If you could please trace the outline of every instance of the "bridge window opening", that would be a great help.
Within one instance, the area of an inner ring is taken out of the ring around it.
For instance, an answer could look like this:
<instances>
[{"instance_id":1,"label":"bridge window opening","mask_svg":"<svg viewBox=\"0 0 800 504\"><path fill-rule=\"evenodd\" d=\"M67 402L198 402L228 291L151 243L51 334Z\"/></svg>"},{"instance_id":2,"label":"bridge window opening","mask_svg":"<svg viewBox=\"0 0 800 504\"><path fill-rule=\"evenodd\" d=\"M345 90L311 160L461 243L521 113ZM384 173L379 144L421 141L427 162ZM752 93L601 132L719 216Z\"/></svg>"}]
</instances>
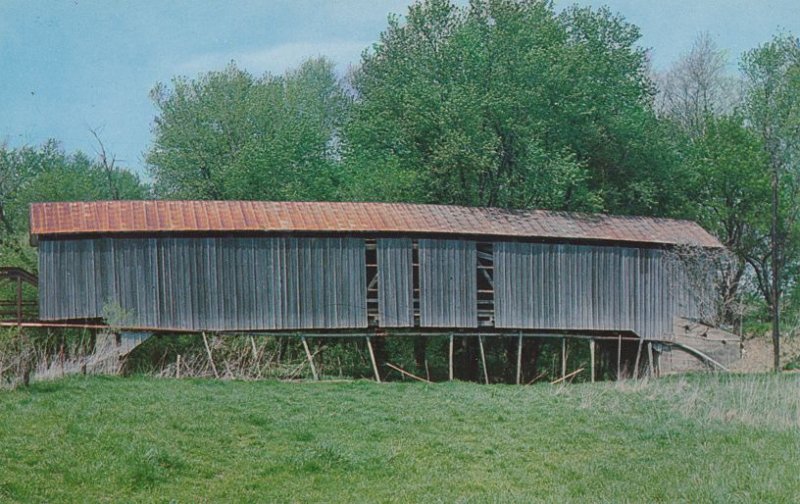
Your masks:
<instances>
[{"instance_id":1,"label":"bridge window opening","mask_svg":"<svg viewBox=\"0 0 800 504\"><path fill-rule=\"evenodd\" d=\"M494 327L494 267L493 244L489 242L477 242L477 299L478 323L479 327Z\"/></svg>"}]
</instances>

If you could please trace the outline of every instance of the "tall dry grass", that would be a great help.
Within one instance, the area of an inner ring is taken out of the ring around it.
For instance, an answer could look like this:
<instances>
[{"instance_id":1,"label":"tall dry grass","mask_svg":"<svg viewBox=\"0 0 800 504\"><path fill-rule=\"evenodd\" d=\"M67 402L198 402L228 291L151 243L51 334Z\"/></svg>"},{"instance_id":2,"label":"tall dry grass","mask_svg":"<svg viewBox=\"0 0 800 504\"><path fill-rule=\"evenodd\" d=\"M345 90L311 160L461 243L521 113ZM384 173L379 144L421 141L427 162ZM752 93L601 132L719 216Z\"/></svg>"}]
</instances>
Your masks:
<instances>
[{"instance_id":1,"label":"tall dry grass","mask_svg":"<svg viewBox=\"0 0 800 504\"><path fill-rule=\"evenodd\" d=\"M224 336L209 335L205 341L195 338L191 344L169 350L156 342L148 349L146 340L140 348L123 337L121 342L114 333L100 333L90 345L79 339L68 340L55 353L32 341L21 331L14 330L0 333L0 388L13 388L29 382L50 380L77 374L120 374L129 372L163 378L213 378L243 380L269 379L290 380L311 378L312 374L304 349L297 338L269 336ZM329 345L320 340L310 340L309 345L317 373L326 378L360 377L372 372L368 356L361 344L346 345ZM136 359L133 352L145 352Z\"/></svg>"},{"instance_id":2,"label":"tall dry grass","mask_svg":"<svg viewBox=\"0 0 800 504\"><path fill-rule=\"evenodd\" d=\"M744 375L715 374L698 379L694 377L682 377L651 384L647 393L669 403L673 410L684 415L713 421L736 422L756 427L800 430L800 374L790 373L784 374L767 373Z\"/></svg>"},{"instance_id":3,"label":"tall dry grass","mask_svg":"<svg viewBox=\"0 0 800 504\"><path fill-rule=\"evenodd\" d=\"M76 374L117 374L121 369L123 362L115 336L110 334L98 334L95 344L90 347L82 339L67 339L57 352L48 351L46 347L33 341L21 331L15 328L0 332L0 388L13 388L30 382L50 380Z\"/></svg>"},{"instance_id":4,"label":"tall dry grass","mask_svg":"<svg viewBox=\"0 0 800 504\"><path fill-rule=\"evenodd\" d=\"M739 423L748 426L783 430L787 429L800 430L800 374L794 373L735 374L720 373L677 376L659 379L628 380L575 387L563 386L552 389L554 394L576 395L582 408L598 409L611 412L624 408L624 401L636 400L652 403L654 415L678 415L703 422L714 422Z\"/></svg>"}]
</instances>

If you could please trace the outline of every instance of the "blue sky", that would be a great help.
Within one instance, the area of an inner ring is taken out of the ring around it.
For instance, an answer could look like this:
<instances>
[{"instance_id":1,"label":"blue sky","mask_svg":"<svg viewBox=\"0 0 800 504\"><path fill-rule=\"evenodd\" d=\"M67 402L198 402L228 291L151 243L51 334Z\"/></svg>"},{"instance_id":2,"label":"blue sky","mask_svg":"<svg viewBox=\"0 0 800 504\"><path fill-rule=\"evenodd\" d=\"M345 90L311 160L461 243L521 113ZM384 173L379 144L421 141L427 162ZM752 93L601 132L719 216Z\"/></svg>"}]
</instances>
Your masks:
<instances>
[{"instance_id":1,"label":"blue sky","mask_svg":"<svg viewBox=\"0 0 800 504\"><path fill-rule=\"evenodd\" d=\"M108 150L130 167L144 174L143 154L151 141L150 127L156 112L147 95L155 84L177 75L193 75L222 67L230 60L258 75L266 71L280 73L310 56L327 55L344 71L358 61L362 50L377 40L389 13L404 13L409 1L395 0L196 1L140 0L134 2L69 0L50 1L0 0L0 141L15 146L39 144L49 138L59 139L67 151L82 150L93 155L96 147L89 129L97 129ZM729 50L733 63L742 52L767 40L780 29L800 35L800 9L795 0L579 0L581 4L606 5L642 28L642 45L651 49L654 66L661 70L688 50L697 33L708 30L720 46ZM559 8L575 2L556 1Z\"/></svg>"}]
</instances>

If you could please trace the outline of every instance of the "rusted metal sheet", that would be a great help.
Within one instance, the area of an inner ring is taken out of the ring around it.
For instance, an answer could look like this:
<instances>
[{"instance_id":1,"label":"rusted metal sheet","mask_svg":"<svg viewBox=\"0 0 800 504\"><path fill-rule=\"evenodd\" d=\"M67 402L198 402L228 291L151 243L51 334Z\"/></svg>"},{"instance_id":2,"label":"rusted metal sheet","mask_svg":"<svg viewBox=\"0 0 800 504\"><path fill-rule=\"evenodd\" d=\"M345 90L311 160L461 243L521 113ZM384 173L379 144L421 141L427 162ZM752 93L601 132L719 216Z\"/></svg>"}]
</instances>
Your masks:
<instances>
[{"instance_id":1,"label":"rusted metal sheet","mask_svg":"<svg viewBox=\"0 0 800 504\"><path fill-rule=\"evenodd\" d=\"M511 242L494 242L496 327L553 330L611 330L632 331L644 338L663 339L670 336L674 316L693 316L696 312L697 299L693 300L684 270L677 263L668 260L662 250L558 244L538 244Z\"/></svg>"},{"instance_id":2,"label":"rusted metal sheet","mask_svg":"<svg viewBox=\"0 0 800 504\"><path fill-rule=\"evenodd\" d=\"M462 240L442 240L420 239L418 245L419 249L420 325L424 327L478 327L477 305L477 251L475 242Z\"/></svg>"},{"instance_id":3,"label":"rusted metal sheet","mask_svg":"<svg viewBox=\"0 0 800 504\"><path fill-rule=\"evenodd\" d=\"M106 318L111 324L120 326L195 330L250 330L367 327L364 240L355 238L110 238L67 240L44 240L39 244L41 320L60 320Z\"/></svg>"},{"instance_id":4,"label":"rusted metal sheet","mask_svg":"<svg viewBox=\"0 0 800 504\"><path fill-rule=\"evenodd\" d=\"M656 218L611 216L532 210L508 210L488 208L390 203L216 201L111 201L107 202L65 202L32 204L30 212L31 236L34 240L45 236L109 233L233 233L237 232L278 233L384 233L508 237L539 239L692 245L716 248L722 245L694 222Z\"/></svg>"},{"instance_id":5,"label":"rusted metal sheet","mask_svg":"<svg viewBox=\"0 0 800 504\"><path fill-rule=\"evenodd\" d=\"M404 238L396 239L377 239L378 290L378 304L380 327L414 327L413 291L412 239Z\"/></svg>"}]
</instances>

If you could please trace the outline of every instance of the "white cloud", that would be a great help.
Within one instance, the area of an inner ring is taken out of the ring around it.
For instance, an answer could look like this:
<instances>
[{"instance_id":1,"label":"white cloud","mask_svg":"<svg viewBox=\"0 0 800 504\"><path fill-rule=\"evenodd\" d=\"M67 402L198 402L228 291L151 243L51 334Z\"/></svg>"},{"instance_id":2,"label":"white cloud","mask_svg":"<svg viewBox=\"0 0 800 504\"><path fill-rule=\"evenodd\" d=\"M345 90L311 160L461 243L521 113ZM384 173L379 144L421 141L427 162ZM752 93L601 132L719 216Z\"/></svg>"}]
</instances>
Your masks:
<instances>
[{"instance_id":1,"label":"white cloud","mask_svg":"<svg viewBox=\"0 0 800 504\"><path fill-rule=\"evenodd\" d=\"M296 42L280 44L251 51L221 52L206 53L194 57L176 68L177 73L182 75L193 76L200 73L223 68L232 60L241 68L245 69L255 75L261 75L265 72L280 74L291 68L295 67L303 61L312 57L325 56L335 63L339 72L344 73L349 65L358 63L363 50L373 43L369 41L332 41L330 42Z\"/></svg>"}]
</instances>

